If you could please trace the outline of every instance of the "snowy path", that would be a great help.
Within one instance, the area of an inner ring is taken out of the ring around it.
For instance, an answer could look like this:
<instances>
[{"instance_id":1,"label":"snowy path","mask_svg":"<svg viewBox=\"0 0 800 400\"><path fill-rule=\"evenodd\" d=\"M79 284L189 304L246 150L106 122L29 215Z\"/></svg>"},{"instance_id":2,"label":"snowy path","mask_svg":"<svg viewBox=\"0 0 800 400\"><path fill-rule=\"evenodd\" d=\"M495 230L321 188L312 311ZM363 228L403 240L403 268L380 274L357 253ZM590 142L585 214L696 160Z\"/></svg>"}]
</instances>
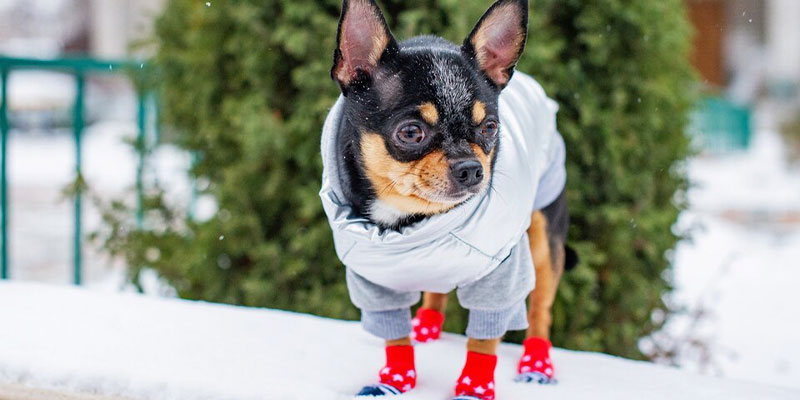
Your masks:
<instances>
[{"instance_id":1,"label":"snowy path","mask_svg":"<svg viewBox=\"0 0 800 400\"><path fill-rule=\"evenodd\" d=\"M270 310L242 308L176 300L157 299L130 294L110 294L22 283L0 283L0 384L26 384L40 387L110 395L120 395L135 399L348 399L362 384L372 381L382 361L382 343L362 332L358 324ZM679 370L595 354L561 351L554 354L561 384L547 387L511 383L519 346L502 345L498 373L498 398L502 400L523 399L705 399L799 399L800 391L692 375ZM439 343L418 347L419 388L405 400L446 400L464 359L464 337L449 334Z\"/></svg>"}]
</instances>

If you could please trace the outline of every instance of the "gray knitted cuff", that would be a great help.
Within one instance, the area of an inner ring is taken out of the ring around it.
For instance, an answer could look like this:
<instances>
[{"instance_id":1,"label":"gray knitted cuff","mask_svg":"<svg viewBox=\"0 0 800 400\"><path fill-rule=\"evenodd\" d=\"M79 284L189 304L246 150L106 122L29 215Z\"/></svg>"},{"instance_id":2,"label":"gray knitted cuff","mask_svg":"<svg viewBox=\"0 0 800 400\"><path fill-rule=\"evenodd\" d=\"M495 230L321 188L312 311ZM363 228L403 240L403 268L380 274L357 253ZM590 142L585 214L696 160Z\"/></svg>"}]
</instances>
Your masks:
<instances>
[{"instance_id":1,"label":"gray knitted cuff","mask_svg":"<svg viewBox=\"0 0 800 400\"><path fill-rule=\"evenodd\" d=\"M409 336L412 330L410 308L406 308L397 310L376 312L372 311L362 311L361 321L364 329L368 332L376 336L386 340L394 340L403 338Z\"/></svg>"},{"instance_id":2,"label":"gray knitted cuff","mask_svg":"<svg viewBox=\"0 0 800 400\"><path fill-rule=\"evenodd\" d=\"M507 331L526 330L528 326L527 317L527 313L524 300L515 306L504 310L470 310L469 315L469 319L466 333L469 338L484 340L500 338L505 335Z\"/></svg>"}]
</instances>

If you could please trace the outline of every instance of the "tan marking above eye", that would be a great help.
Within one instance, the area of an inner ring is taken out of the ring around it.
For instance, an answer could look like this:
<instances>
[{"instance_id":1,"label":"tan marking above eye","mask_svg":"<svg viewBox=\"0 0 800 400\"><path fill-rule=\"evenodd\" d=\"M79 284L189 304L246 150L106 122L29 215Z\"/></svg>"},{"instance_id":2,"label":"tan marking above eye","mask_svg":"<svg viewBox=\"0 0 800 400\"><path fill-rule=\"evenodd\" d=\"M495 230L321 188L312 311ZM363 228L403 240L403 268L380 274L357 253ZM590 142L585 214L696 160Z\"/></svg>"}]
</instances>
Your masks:
<instances>
[{"instance_id":1,"label":"tan marking above eye","mask_svg":"<svg viewBox=\"0 0 800 400\"><path fill-rule=\"evenodd\" d=\"M430 102L422 103L418 108L420 112L423 119L430 125L436 125L439 121L439 114L438 110L434 104Z\"/></svg>"},{"instance_id":2,"label":"tan marking above eye","mask_svg":"<svg viewBox=\"0 0 800 400\"><path fill-rule=\"evenodd\" d=\"M477 125L482 123L486 117L486 107L484 103L480 101L476 101L473 107L472 114L473 123Z\"/></svg>"}]
</instances>

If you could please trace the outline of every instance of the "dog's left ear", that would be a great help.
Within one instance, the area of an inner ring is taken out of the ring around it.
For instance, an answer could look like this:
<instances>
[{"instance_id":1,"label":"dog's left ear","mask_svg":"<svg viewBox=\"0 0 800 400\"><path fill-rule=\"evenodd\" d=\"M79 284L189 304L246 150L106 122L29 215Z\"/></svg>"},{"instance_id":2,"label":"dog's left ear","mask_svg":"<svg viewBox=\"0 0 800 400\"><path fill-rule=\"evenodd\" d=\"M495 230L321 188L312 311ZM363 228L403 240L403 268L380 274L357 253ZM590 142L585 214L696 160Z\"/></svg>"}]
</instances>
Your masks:
<instances>
[{"instance_id":1,"label":"dog's left ear","mask_svg":"<svg viewBox=\"0 0 800 400\"><path fill-rule=\"evenodd\" d=\"M528 28L528 0L499 0L491 7L481 19L470 35L465 41L462 50L469 58L473 59L484 74L497 88L503 89L509 82L526 43Z\"/></svg>"},{"instance_id":2,"label":"dog's left ear","mask_svg":"<svg viewBox=\"0 0 800 400\"><path fill-rule=\"evenodd\" d=\"M334 65L331 72L332 76L340 85L344 91L356 80L363 77L374 77L374 73L383 57L397 51L398 46L390 31L383 14L374 0L343 0L342 10L337 37L337 48L334 54Z\"/></svg>"}]
</instances>

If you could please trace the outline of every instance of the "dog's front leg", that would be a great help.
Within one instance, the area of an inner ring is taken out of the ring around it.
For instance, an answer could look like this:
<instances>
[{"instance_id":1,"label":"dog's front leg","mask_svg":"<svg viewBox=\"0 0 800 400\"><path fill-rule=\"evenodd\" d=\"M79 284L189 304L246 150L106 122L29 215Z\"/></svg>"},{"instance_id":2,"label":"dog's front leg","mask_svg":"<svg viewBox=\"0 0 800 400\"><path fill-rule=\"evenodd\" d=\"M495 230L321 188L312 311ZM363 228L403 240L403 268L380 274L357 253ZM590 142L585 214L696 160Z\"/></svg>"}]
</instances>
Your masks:
<instances>
[{"instance_id":1,"label":"dog's front leg","mask_svg":"<svg viewBox=\"0 0 800 400\"><path fill-rule=\"evenodd\" d=\"M411 335L412 339L422 343L434 341L440 338L444 320L444 314L447 306L448 298L448 294L433 293L425 292L423 298L423 305L417 312L415 317L412 321L413 331Z\"/></svg>"},{"instance_id":2,"label":"dog's front leg","mask_svg":"<svg viewBox=\"0 0 800 400\"><path fill-rule=\"evenodd\" d=\"M495 389L494 374L497 362L496 352L502 338L485 340L469 338L467 344L467 359L455 389L456 400L463 399L495 399Z\"/></svg>"}]
</instances>

